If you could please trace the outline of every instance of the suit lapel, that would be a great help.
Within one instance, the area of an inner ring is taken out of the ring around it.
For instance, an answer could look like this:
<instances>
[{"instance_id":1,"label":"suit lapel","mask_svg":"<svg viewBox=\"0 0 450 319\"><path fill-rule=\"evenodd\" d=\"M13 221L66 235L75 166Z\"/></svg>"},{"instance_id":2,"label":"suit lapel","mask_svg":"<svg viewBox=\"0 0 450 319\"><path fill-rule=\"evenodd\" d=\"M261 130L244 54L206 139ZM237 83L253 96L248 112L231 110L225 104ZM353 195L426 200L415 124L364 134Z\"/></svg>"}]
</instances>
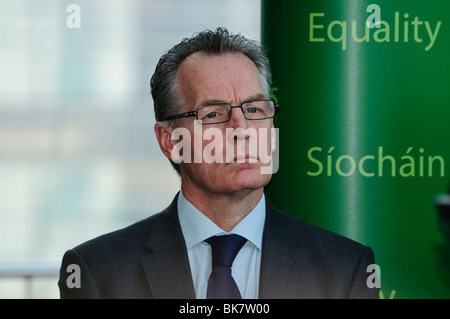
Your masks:
<instances>
[{"instance_id":1,"label":"suit lapel","mask_svg":"<svg viewBox=\"0 0 450 319\"><path fill-rule=\"evenodd\" d=\"M195 298L195 294L192 279L186 247L179 223L177 213L177 202L178 196L176 196L171 205L164 211L158 217L150 230L150 234L146 243L151 252L142 258L142 264L154 299L176 299L178 298L187 299Z\"/></svg>"},{"instance_id":2,"label":"suit lapel","mask_svg":"<svg viewBox=\"0 0 450 319\"><path fill-rule=\"evenodd\" d=\"M300 252L298 234L293 233L280 212L277 211L266 201L266 219L263 236L263 242L260 276L259 298L264 299L294 298L301 295L302 285L302 266L303 260L300 256Z\"/></svg>"}]
</instances>

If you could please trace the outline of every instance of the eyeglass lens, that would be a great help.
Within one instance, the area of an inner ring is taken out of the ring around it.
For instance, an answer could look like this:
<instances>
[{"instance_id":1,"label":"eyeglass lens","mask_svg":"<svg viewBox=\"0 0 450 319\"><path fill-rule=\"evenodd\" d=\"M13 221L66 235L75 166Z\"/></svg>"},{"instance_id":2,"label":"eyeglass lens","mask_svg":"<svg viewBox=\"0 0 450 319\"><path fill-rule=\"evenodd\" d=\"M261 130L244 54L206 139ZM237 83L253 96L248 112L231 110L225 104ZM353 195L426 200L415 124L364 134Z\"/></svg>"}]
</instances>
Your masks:
<instances>
[{"instance_id":1,"label":"eyeglass lens","mask_svg":"<svg viewBox=\"0 0 450 319\"><path fill-rule=\"evenodd\" d=\"M228 104L214 104L216 105L211 105L200 107L197 112L198 119L205 123L214 123L225 122L229 120L231 113L230 111L232 107ZM273 101L250 101L242 104L242 109L244 113L245 118L253 120L269 118L273 117L275 113L275 106Z\"/></svg>"}]
</instances>

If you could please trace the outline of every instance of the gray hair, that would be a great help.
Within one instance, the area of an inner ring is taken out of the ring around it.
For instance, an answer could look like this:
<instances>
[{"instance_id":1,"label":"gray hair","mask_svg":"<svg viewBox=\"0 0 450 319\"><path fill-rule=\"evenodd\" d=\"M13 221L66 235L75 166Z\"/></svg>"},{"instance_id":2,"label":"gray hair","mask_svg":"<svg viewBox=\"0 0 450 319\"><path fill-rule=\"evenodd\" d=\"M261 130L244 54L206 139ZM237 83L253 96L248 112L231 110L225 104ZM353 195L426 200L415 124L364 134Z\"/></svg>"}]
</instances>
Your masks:
<instances>
[{"instance_id":1,"label":"gray hair","mask_svg":"<svg viewBox=\"0 0 450 319\"><path fill-rule=\"evenodd\" d=\"M182 107L177 89L176 74L181 63L189 56L197 52L201 52L210 55L220 55L226 53L241 53L248 57L257 67L259 74L261 88L268 99L271 95L271 74L269 60L263 48L259 42L247 38L240 34L231 35L226 28L220 27L214 31L206 30L193 35L193 37L184 39L178 44L173 47L160 58L150 82L151 92L154 102L154 109L156 121L160 121L170 116L178 114ZM178 173L180 173L178 164L171 162ZM173 126L178 125L178 120L175 120L168 123Z\"/></svg>"}]
</instances>

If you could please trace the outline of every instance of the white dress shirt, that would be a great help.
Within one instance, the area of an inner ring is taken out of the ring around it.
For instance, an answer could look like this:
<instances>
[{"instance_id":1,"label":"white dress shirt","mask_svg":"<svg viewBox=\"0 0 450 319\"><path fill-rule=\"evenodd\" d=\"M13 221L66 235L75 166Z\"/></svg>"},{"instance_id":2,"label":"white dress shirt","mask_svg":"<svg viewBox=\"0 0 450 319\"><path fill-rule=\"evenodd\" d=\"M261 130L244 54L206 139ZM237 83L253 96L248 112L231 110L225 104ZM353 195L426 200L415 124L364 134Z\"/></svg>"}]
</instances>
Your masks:
<instances>
[{"instance_id":1,"label":"white dress shirt","mask_svg":"<svg viewBox=\"0 0 450 319\"><path fill-rule=\"evenodd\" d=\"M210 246L204 240L214 235L233 234L237 234L247 239L247 241L236 256L232 266L232 275L239 289L243 299L257 299L259 290L259 281L262 241L263 231L266 213L264 193L259 202L252 211L233 228L230 232L226 232L219 227L202 213L187 200L180 191L178 199L178 215L182 231L186 244L191 271L195 293L197 299L205 299L206 297L208 280L212 269L212 259Z\"/></svg>"}]
</instances>

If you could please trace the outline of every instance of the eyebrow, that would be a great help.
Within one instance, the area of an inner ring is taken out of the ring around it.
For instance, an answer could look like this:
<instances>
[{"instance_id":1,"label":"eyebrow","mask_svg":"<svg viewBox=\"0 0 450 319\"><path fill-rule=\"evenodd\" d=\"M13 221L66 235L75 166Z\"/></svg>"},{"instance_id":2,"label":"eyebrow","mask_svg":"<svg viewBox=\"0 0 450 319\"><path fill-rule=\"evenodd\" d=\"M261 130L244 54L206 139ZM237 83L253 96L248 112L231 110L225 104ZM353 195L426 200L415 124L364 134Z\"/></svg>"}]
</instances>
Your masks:
<instances>
[{"instance_id":1,"label":"eyebrow","mask_svg":"<svg viewBox=\"0 0 450 319\"><path fill-rule=\"evenodd\" d=\"M223 100L215 99L210 99L212 100L207 100L202 102L200 105L201 106L206 106L214 104L230 104L230 103ZM243 100L245 101L241 102L244 103L250 101L258 100L262 100L266 99L266 97L265 95L260 93L249 97Z\"/></svg>"}]
</instances>

